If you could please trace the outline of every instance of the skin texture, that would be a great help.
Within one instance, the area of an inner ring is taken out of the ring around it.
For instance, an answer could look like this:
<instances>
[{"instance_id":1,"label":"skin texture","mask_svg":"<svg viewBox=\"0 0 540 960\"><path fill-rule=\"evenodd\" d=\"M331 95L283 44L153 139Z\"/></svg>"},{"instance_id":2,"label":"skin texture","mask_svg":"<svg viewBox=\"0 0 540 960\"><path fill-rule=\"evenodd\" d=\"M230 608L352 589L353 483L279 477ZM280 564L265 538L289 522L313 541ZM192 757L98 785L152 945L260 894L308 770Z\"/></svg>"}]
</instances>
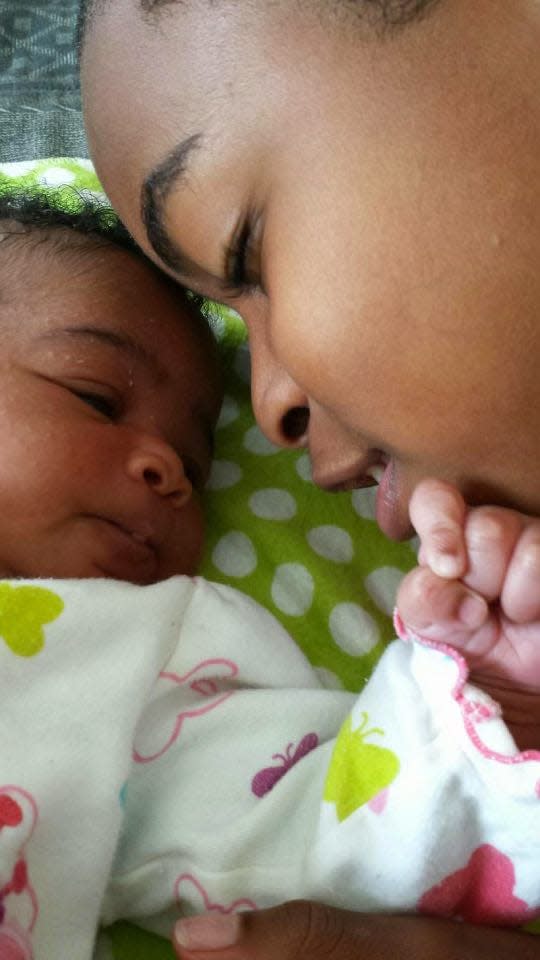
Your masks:
<instances>
[{"instance_id":1,"label":"skin texture","mask_svg":"<svg viewBox=\"0 0 540 960\"><path fill-rule=\"evenodd\" d=\"M198 940L198 949L186 949L180 946L175 936L174 946L181 960L295 960L383 960L397 957L401 960L442 960L447 957L453 960L499 960L538 960L538 943L536 938L524 936L520 938L511 932L447 923L438 919L424 918L361 915L304 901L294 901L278 907L251 913L238 914L237 918L213 916L204 933L209 949L202 947L202 924L191 925L191 935ZM220 939L225 949L217 948Z\"/></svg>"},{"instance_id":2,"label":"skin texture","mask_svg":"<svg viewBox=\"0 0 540 960\"><path fill-rule=\"evenodd\" d=\"M173 5L155 26L134 15L132 0L117 0L97 21L87 40L82 70L90 147L108 193L136 238L157 261L139 214L143 181L184 138L199 137L185 176L164 198L164 224L170 245L183 248L192 263L174 275L194 288L239 308L249 328L253 361L253 404L261 426L274 441L309 445L315 480L328 488L366 484L373 463L388 465L379 493L378 520L389 535L399 537L409 533L408 500L419 479L433 475L456 484L470 503L490 502L511 505L530 513L539 513L540 434L537 428L540 282L539 153L540 20L537 5L524 0L440 3L427 18L382 42L348 26L331 28L306 10L278 2L264 12L224 0L213 13L197 4ZM224 253L249 219L245 283L225 282ZM310 411L307 429L289 413L300 408Z\"/></svg>"},{"instance_id":3,"label":"skin texture","mask_svg":"<svg viewBox=\"0 0 540 960\"><path fill-rule=\"evenodd\" d=\"M221 402L220 381L211 337L182 294L139 258L109 244L77 239L76 251L60 250L45 239L38 243L25 240L10 241L0 271L3 294L0 363L1 392L0 401L0 512L2 519L0 566L3 577L112 577L146 585L177 573L195 574L204 540L200 491L210 468L212 432Z\"/></svg>"},{"instance_id":4,"label":"skin texture","mask_svg":"<svg viewBox=\"0 0 540 960\"><path fill-rule=\"evenodd\" d=\"M516 546L531 527L534 556L540 510L539 356L540 156L540 12L532 0L442 0L423 21L382 40L344 21L331 25L307 4L175 4L153 23L137 16L135 0L115 0L89 34L83 59L83 87L90 147L108 194L138 241L169 273L196 290L237 307L248 325L252 355L252 401L261 427L274 442L309 448L315 481L330 490L371 484L374 466L384 467L377 500L377 522L396 539L410 533L409 501L420 480L430 475L446 482L452 492L440 510L425 502L418 517L431 560L417 576L440 578L421 591L423 625L442 614L453 622L466 586L471 556L465 503L511 507L497 551L500 569L511 570L506 543ZM475 960L537 957L538 942L529 936L406 917L368 917L297 903L243 917L233 934L213 929L209 944L207 917L192 923L193 949L177 946L179 957L221 960L391 960ZM195 138L183 179L165 184L164 163L188 138ZM141 192L150 175L161 223L141 215ZM474 593L498 605L507 588L499 572L497 590L492 582ZM436 553L462 562L439 577ZM238 247L245 251L245 267L239 270Z\"/></svg>"}]
</instances>

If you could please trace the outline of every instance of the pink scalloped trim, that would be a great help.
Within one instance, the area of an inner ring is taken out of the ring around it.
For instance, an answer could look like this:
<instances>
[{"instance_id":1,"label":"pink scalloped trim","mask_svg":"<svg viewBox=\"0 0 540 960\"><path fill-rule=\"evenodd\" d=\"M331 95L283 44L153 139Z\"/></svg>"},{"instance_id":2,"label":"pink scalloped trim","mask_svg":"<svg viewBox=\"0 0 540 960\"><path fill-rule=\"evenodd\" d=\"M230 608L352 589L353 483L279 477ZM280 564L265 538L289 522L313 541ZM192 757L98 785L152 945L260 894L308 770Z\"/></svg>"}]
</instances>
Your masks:
<instances>
[{"instance_id":1,"label":"pink scalloped trim","mask_svg":"<svg viewBox=\"0 0 540 960\"><path fill-rule=\"evenodd\" d=\"M480 738L475 725L497 716L502 717L501 707L493 699L488 703L471 700L464 695L464 687L468 679L469 671L465 658L454 648L448 644L425 638L409 630L404 623L396 608L394 614L394 627L399 638L405 642L416 643L435 650L451 658L457 667L457 677L451 695L460 708L465 730L473 744L485 758L504 764L514 765L529 762L540 762L540 750L526 750L513 755L504 754L491 750ZM535 792L540 798L540 780L536 783Z\"/></svg>"}]
</instances>

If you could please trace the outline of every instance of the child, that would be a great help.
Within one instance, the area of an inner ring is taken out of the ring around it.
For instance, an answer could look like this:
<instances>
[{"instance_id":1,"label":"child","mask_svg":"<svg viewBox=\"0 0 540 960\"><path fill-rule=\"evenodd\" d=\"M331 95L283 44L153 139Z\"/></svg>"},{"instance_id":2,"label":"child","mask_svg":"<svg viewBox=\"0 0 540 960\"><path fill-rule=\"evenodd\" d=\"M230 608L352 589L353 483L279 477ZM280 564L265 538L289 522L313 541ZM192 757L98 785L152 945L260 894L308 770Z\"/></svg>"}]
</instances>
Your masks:
<instances>
[{"instance_id":1,"label":"child","mask_svg":"<svg viewBox=\"0 0 540 960\"><path fill-rule=\"evenodd\" d=\"M373 910L405 909L464 916L477 921L513 924L534 916L540 905L535 853L538 834L540 754L518 752L491 699L466 683L466 667L460 656L443 646L443 627L435 645L393 643L360 697L326 688L272 616L235 591L184 575L193 573L202 532L196 488L208 472L211 432L220 403L219 380L207 331L177 292L144 261L96 236L74 234L43 213L39 227L2 220L7 301L3 345L2 437L6 453L0 485L2 504L1 662L3 719L0 794L0 956L89 958L98 921L130 916L166 933L180 905L183 910L252 908L302 894ZM489 880L494 868L506 881L492 895Z\"/></svg>"},{"instance_id":2,"label":"child","mask_svg":"<svg viewBox=\"0 0 540 960\"><path fill-rule=\"evenodd\" d=\"M271 439L292 446L308 444L316 481L331 490L380 481L377 513L380 526L393 537L409 531L408 500L422 476L438 476L458 487L468 504L497 504L520 512L481 512L475 525L472 590L484 565L501 584L501 566L510 573L515 530L523 536L507 591L485 594L503 601L490 612L490 668L478 673L480 683L509 699L502 661L509 649L493 640L506 635L515 650L537 634L540 445L539 308L540 227L538 217L540 129L540 28L536 5L523 0L385 2L326 0L264 4L139 3L132 0L89 4L92 21L83 42L82 79L90 146L105 190L140 243L166 271L204 294L235 305L249 327L253 365L253 403L260 424ZM452 522L436 523L427 550L444 558L455 612L463 595L465 510L460 496L452 494L447 504ZM295 958L304 933L291 910L272 927L251 922L249 943L237 944L238 957ZM517 573L526 576L534 630L515 622L508 638L506 605ZM467 950L474 933L438 930L440 960ZM354 925L337 947L322 930L320 951L337 958L357 954ZM418 954L426 949L423 931L407 924L402 936ZM478 954L526 948L475 938ZM376 929L384 957L394 955L396 946ZM517 711L529 685L524 672ZM327 928L340 931L342 921L334 915Z\"/></svg>"}]
</instances>

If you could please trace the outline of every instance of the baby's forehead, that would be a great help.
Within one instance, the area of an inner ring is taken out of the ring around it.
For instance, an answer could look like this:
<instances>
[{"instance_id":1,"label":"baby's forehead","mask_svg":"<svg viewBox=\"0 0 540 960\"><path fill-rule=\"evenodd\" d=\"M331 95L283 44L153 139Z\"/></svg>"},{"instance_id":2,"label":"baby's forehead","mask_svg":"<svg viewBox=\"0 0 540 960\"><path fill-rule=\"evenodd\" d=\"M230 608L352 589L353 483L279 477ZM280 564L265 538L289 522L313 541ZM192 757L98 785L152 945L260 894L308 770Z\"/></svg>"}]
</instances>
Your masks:
<instances>
[{"instance_id":1,"label":"baby's forehead","mask_svg":"<svg viewBox=\"0 0 540 960\"><path fill-rule=\"evenodd\" d=\"M86 257L95 253L102 243L84 235L78 235L64 227L53 227L46 225L36 225L30 222L0 215L0 281L2 288L2 301L32 297L38 287L44 295L47 275L52 262L63 265L66 271L74 271L76 264L79 269L84 269L84 262Z\"/></svg>"}]
</instances>

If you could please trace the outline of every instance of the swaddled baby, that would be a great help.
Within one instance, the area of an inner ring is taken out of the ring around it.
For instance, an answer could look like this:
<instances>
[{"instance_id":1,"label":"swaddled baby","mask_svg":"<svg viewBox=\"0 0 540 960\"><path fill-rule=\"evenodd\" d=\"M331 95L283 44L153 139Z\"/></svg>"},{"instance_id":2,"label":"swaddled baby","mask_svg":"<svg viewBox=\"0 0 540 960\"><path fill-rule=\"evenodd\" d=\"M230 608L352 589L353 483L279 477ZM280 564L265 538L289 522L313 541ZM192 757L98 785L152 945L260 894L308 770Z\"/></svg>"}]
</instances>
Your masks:
<instances>
[{"instance_id":1,"label":"swaddled baby","mask_svg":"<svg viewBox=\"0 0 540 960\"><path fill-rule=\"evenodd\" d=\"M392 643L360 695L325 689L317 674L272 615L238 592L195 577L204 535L200 494L211 464L213 432L222 396L212 335L183 293L142 258L124 235L103 226L99 208L67 216L40 200L5 201L0 226L0 281L2 288L0 527L0 663L3 749L0 764L0 957L90 958L99 923L128 917L166 935L179 914L256 908L300 896L367 910L417 910L489 923L520 924L539 913L540 753L520 753L491 698L468 684L466 663L440 636L436 643L421 643L397 620L405 642Z\"/></svg>"}]
</instances>

